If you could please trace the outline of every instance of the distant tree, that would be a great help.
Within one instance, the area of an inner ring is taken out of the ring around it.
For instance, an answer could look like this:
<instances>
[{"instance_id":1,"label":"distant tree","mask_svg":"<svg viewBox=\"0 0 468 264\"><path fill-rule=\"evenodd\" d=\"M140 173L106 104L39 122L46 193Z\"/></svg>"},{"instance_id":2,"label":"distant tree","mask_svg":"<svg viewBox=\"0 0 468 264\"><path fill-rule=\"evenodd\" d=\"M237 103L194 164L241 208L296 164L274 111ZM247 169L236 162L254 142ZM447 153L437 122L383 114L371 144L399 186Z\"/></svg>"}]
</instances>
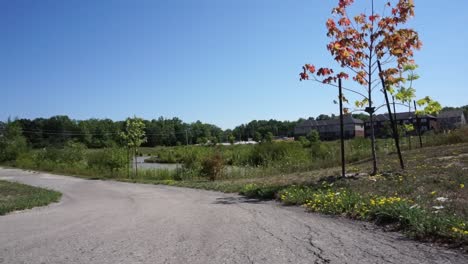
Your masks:
<instances>
[{"instance_id":1,"label":"distant tree","mask_svg":"<svg viewBox=\"0 0 468 264\"><path fill-rule=\"evenodd\" d=\"M352 117L358 119L362 120L363 121L368 121L369 119L369 115L362 113L358 113L360 114L352 114Z\"/></svg>"},{"instance_id":2,"label":"distant tree","mask_svg":"<svg viewBox=\"0 0 468 264\"><path fill-rule=\"evenodd\" d=\"M264 141L267 142L272 142L274 137L273 133L269 132L264 136Z\"/></svg>"},{"instance_id":3,"label":"distant tree","mask_svg":"<svg viewBox=\"0 0 468 264\"><path fill-rule=\"evenodd\" d=\"M261 136L260 132L255 132L253 139L254 141L258 142L262 141L262 134Z\"/></svg>"},{"instance_id":4,"label":"distant tree","mask_svg":"<svg viewBox=\"0 0 468 264\"><path fill-rule=\"evenodd\" d=\"M198 137L196 143L197 141L197 144L203 145L207 143L208 141L209 140L205 137Z\"/></svg>"},{"instance_id":5,"label":"distant tree","mask_svg":"<svg viewBox=\"0 0 468 264\"><path fill-rule=\"evenodd\" d=\"M309 132L307 136L307 140L312 143L315 143L320 141L320 135L318 131L317 130L313 130Z\"/></svg>"},{"instance_id":6,"label":"distant tree","mask_svg":"<svg viewBox=\"0 0 468 264\"><path fill-rule=\"evenodd\" d=\"M321 115L317 116L316 120L328 120L332 119L331 117L325 114L319 114Z\"/></svg>"},{"instance_id":7,"label":"distant tree","mask_svg":"<svg viewBox=\"0 0 468 264\"><path fill-rule=\"evenodd\" d=\"M228 136L228 140L231 145L233 145L235 141L235 138L232 134Z\"/></svg>"},{"instance_id":8,"label":"distant tree","mask_svg":"<svg viewBox=\"0 0 468 264\"><path fill-rule=\"evenodd\" d=\"M125 122L125 130L121 134L122 139L126 142L127 148L132 151L135 167L135 178L138 172L137 153L138 149L142 143L146 142L145 131L144 132L145 127L143 119L135 117L131 118L127 118Z\"/></svg>"},{"instance_id":9,"label":"distant tree","mask_svg":"<svg viewBox=\"0 0 468 264\"><path fill-rule=\"evenodd\" d=\"M15 160L19 155L27 150L27 145L26 138L22 134L22 130L19 124L13 122L9 122L4 126L4 130L0 133L0 161L11 161Z\"/></svg>"},{"instance_id":10,"label":"distant tree","mask_svg":"<svg viewBox=\"0 0 468 264\"><path fill-rule=\"evenodd\" d=\"M219 142L219 141L218 137L214 136L213 136L211 137L210 138L210 144L214 146L216 146Z\"/></svg>"}]
</instances>

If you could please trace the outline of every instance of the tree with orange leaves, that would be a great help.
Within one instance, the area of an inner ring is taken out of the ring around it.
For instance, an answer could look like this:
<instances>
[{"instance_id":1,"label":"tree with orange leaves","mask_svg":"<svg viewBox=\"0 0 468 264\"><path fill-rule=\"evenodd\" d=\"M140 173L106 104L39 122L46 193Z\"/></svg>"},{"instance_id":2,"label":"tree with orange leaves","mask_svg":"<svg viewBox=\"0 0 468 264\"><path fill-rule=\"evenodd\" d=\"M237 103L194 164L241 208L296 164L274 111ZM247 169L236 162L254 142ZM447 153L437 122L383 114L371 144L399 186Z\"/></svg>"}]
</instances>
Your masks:
<instances>
[{"instance_id":1,"label":"tree with orange leaves","mask_svg":"<svg viewBox=\"0 0 468 264\"><path fill-rule=\"evenodd\" d=\"M389 89L400 81L399 74L404 65L413 64L413 57L414 51L420 49L422 45L417 32L412 29L404 27L408 20L414 16L414 0L392 0L384 2L384 10L380 14L375 12L374 0L370 1L370 14L360 13L353 16L349 13L349 8L354 4L356 0L338 0L338 6L332 9L333 17L326 21L327 35L331 40L327 46L328 50L343 70L338 71L324 67L316 69L314 65L306 64L300 74L300 80L307 80L311 79L326 84L335 86L337 79L347 79L351 76L354 81L364 88L364 92L345 88L342 89L361 95L363 99L356 101L356 106L364 107L366 105L365 111L369 113L370 117L373 166L372 174L377 174L377 162L375 142L374 121L375 105L373 101L374 89L381 85L385 87L382 92ZM383 67L379 72L378 61Z\"/></svg>"}]
</instances>

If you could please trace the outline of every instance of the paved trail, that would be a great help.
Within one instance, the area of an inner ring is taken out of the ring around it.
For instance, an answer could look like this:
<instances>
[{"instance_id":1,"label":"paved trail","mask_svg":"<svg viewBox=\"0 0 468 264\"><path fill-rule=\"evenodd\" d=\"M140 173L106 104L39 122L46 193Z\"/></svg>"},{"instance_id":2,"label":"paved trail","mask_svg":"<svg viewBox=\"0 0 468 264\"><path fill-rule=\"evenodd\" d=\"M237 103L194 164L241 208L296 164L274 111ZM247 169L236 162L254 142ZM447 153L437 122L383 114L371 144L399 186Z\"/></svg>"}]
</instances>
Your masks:
<instances>
[{"instance_id":1,"label":"paved trail","mask_svg":"<svg viewBox=\"0 0 468 264\"><path fill-rule=\"evenodd\" d=\"M373 263L468 263L468 257L459 253L407 240L399 234L379 231L370 224L305 213L302 208L281 206L273 202L255 202L235 195L181 188L89 180L9 169L0 169L0 178L58 190L63 193L62 201L48 206L0 216L0 263L81 263L85 264L182 263L199 264L237 263L241 264L254 263Z\"/></svg>"}]
</instances>

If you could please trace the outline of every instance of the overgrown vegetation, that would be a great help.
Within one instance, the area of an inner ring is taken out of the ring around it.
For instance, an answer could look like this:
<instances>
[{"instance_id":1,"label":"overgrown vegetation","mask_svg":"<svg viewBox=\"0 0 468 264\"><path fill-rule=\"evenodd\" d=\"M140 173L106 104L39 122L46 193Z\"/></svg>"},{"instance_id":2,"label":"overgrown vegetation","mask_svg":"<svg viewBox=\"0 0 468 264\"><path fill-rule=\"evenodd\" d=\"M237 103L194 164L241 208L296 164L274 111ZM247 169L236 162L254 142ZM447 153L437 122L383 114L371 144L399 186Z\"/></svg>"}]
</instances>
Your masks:
<instances>
[{"instance_id":1,"label":"overgrown vegetation","mask_svg":"<svg viewBox=\"0 0 468 264\"><path fill-rule=\"evenodd\" d=\"M38 206L43 206L59 200L61 196L61 193L41 188L26 185L18 183L0 180L0 215L3 215L9 212L26 209L32 208Z\"/></svg>"}]
</instances>

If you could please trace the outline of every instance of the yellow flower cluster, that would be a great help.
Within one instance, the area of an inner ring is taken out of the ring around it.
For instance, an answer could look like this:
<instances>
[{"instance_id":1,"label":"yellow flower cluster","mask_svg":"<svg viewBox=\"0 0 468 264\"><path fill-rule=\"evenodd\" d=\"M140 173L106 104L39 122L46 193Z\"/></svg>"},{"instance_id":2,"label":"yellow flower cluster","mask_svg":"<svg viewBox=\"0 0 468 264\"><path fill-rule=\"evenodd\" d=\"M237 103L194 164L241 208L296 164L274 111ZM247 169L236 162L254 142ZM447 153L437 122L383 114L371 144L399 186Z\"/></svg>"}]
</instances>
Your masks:
<instances>
[{"instance_id":1,"label":"yellow flower cluster","mask_svg":"<svg viewBox=\"0 0 468 264\"><path fill-rule=\"evenodd\" d=\"M287 192L283 192L285 193L281 194L280 199L281 201L285 201L286 199L289 195L289 193Z\"/></svg>"},{"instance_id":2,"label":"yellow flower cluster","mask_svg":"<svg viewBox=\"0 0 468 264\"><path fill-rule=\"evenodd\" d=\"M406 200L406 199L398 197L377 197L379 198L371 199L370 198L370 202L371 206L380 206L392 204L398 203L403 201L404 203Z\"/></svg>"},{"instance_id":3,"label":"yellow flower cluster","mask_svg":"<svg viewBox=\"0 0 468 264\"><path fill-rule=\"evenodd\" d=\"M327 192L325 193L314 193L311 200L306 200L306 205L311 208L316 208L320 206L321 205L325 205L333 203L338 203L342 202L340 198L339 197L340 193L338 192L336 193L331 190L327 190Z\"/></svg>"},{"instance_id":4,"label":"yellow flower cluster","mask_svg":"<svg viewBox=\"0 0 468 264\"><path fill-rule=\"evenodd\" d=\"M280 195L281 201L286 204L293 204L302 203L307 208L312 211L328 214L344 214L353 217L362 218L366 218L376 210L380 210L387 207L394 207L404 203L405 205L414 203L410 200L399 197L397 193L390 197L384 197L376 196L367 198L355 192L351 192L343 188L337 189L328 188L319 190L306 189L296 189L292 188L284 191Z\"/></svg>"},{"instance_id":5,"label":"yellow flower cluster","mask_svg":"<svg viewBox=\"0 0 468 264\"><path fill-rule=\"evenodd\" d=\"M468 230L466 230L464 229L465 225L463 222L458 229L458 227L452 227L452 231L455 233L460 234L465 236L468 235Z\"/></svg>"}]
</instances>

